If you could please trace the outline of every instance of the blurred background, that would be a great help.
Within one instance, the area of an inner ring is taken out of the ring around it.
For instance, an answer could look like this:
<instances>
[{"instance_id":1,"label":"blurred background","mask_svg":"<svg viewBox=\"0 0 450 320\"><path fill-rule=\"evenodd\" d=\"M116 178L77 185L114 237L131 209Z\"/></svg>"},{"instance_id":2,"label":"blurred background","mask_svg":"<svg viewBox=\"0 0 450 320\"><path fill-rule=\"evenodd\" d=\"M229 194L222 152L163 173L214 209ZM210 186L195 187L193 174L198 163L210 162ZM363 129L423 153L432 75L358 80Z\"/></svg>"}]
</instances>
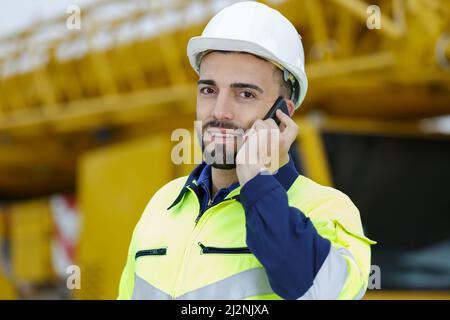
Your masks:
<instances>
[{"instance_id":1,"label":"blurred background","mask_svg":"<svg viewBox=\"0 0 450 320\"><path fill-rule=\"evenodd\" d=\"M189 38L200 33L211 16L234 1L212 0L127 0L16 0L0 2L0 299L115 299L133 228L152 194L167 181L190 172L194 165L174 165L169 157L172 149L171 132L177 128L194 129L197 75L190 68L185 48ZM365 299L450 299L450 0L313 0L263 1L279 10L294 23L303 38L310 88L305 101L295 118L301 129L293 154L300 172L322 184L332 186L348 194L360 210L366 235L379 243L373 247L372 263L381 271L381 290L368 290ZM71 274L69 265L79 265L81 272L81 289L68 289L66 281ZM372 28L376 13L370 5L379 5L381 28ZM80 28L75 24L79 6Z\"/></svg>"}]
</instances>

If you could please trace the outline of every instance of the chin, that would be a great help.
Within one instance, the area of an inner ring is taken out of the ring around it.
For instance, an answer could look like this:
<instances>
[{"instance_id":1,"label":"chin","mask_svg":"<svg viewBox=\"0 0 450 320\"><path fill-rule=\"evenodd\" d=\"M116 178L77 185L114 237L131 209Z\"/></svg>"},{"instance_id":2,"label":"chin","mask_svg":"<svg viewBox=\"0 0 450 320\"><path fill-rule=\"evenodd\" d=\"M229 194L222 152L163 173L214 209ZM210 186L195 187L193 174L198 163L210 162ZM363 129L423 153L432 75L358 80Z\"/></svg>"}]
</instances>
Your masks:
<instances>
[{"instance_id":1,"label":"chin","mask_svg":"<svg viewBox=\"0 0 450 320\"><path fill-rule=\"evenodd\" d=\"M227 170L236 169L236 157L237 153L233 152L232 154L228 153L223 154L224 148L226 151L226 146L222 144L216 144L212 149L209 145L207 149L203 148L203 158L207 164L209 164L213 167L217 169Z\"/></svg>"},{"instance_id":2,"label":"chin","mask_svg":"<svg viewBox=\"0 0 450 320\"><path fill-rule=\"evenodd\" d=\"M236 168L236 166L233 162L233 164L219 164L213 163L210 165L214 168L222 170L231 170Z\"/></svg>"}]
</instances>

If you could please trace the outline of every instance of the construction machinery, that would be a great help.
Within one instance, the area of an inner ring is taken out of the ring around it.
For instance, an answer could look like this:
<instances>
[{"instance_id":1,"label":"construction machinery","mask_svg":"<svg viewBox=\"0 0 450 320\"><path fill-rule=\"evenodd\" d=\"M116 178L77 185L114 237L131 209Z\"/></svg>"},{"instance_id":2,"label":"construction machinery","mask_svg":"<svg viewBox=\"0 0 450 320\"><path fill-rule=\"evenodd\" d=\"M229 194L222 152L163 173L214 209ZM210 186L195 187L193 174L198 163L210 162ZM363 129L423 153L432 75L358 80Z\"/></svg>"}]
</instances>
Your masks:
<instances>
[{"instance_id":1,"label":"construction machinery","mask_svg":"<svg viewBox=\"0 0 450 320\"><path fill-rule=\"evenodd\" d=\"M0 268L0 287L12 298L23 295L21 283L53 283L57 277L50 264L49 243L54 236L52 222L48 217L48 196L60 193L73 193L78 200L82 222L74 259L82 271L81 290L75 290L71 297L108 299L116 297L118 281L132 230L146 203L159 186L173 178L189 172L195 164L174 165L170 160L171 132L180 127L192 131L195 117L196 75L190 68L186 55L186 45L189 38L200 33L211 16L232 1L211 0L130 1L104 0L81 8L80 29L68 27L69 14L34 23L23 31L0 37L0 200L3 204L1 219L4 259L12 262L10 268ZM450 115L450 2L446 0L391 0L366 2L362 0L276 0L264 2L282 12L302 34L306 57L306 71L310 82L308 94L295 119L301 128L298 140L303 173L320 183L339 187L345 184L336 172L340 165L330 163L330 139L324 140L324 134L399 138L438 141L448 148L449 131L440 127L440 116Z\"/></svg>"}]
</instances>

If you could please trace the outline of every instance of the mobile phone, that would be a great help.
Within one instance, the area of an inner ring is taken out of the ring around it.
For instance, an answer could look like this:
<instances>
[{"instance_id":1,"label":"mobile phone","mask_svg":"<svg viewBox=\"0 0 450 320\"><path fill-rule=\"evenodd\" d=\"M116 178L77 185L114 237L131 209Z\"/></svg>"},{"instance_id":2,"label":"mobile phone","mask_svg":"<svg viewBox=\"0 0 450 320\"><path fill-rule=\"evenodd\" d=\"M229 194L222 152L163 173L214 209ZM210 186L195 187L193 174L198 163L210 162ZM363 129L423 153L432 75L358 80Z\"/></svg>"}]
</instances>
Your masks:
<instances>
[{"instance_id":1,"label":"mobile phone","mask_svg":"<svg viewBox=\"0 0 450 320\"><path fill-rule=\"evenodd\" d=\"M271 118L273 119L278 126L280 125L280 121L276 116L276 111L279 109L286 114L289 115L289 111L286 103L284 98L280 96L275 102L273 106L271 108L266 115L263 120L265 120Z\"/></svg>"}]
</instances>

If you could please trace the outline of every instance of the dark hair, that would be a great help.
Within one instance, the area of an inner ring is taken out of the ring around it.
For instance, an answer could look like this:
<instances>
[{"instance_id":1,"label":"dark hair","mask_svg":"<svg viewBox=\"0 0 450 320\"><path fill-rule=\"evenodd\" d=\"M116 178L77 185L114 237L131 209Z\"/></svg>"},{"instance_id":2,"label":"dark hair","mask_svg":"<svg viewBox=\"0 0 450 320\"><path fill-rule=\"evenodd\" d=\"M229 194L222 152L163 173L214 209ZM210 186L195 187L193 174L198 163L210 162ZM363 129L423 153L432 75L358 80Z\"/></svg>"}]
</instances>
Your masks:
<instances>
[{"instance_id":1,"label":"dark hair","mask_svg":"<svg viewBox=\"0 0 450 320\"><path fill-rule=\"evenodd\" d=\"M291 99L292 91L292 86L290 82L284 80L284 71L279 68L275 66L274 75L276 78L280 83L280 96L285 97L283 98Z\"/></svg>"}]
</instances>

